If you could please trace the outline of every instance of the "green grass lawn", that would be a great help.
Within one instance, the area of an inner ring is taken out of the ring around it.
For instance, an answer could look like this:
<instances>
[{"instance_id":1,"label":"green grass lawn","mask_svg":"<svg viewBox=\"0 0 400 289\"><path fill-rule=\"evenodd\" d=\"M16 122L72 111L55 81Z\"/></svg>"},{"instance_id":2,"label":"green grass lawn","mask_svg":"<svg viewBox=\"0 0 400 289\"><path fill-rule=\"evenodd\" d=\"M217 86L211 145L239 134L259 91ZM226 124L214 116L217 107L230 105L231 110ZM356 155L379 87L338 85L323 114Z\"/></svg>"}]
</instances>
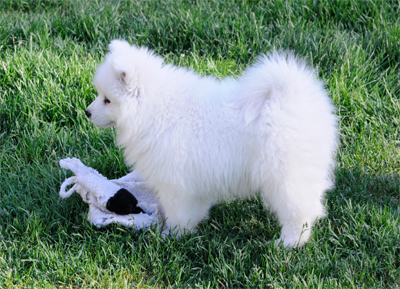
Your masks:
<instances>
[{"instance_id":1,"label":"green grass lawn","mask_svg":"<svg viewBox=\"0 0 400 289\"><path fill-rule=\"evenodd\" d=\"M400 2L396 0L205 1L103 0L0 0L0 288L83 288L161 288L400 288ZM337 159L336 187L326 195L327 217L316 224L313 237L303 248L286 250L272 245L280 231L276 219L263 211L261 200L235 201L212 207L210 219L201 223L198 232L178 239L164 238L154 229L139 231L114 225L99 230L86 221L88 207L77 195L62 201L58 194L60 184L69 174L57 164L62 157L77 157L109 178L118 178L128 173L121 151L114 145L114 131L99 129L90 124L83 111L96 95L92 81L93 73L107 51L108 42L115 38L123 38L133 44L148 46L176 65L189 67L204 75L212 74L220 78L239 75L259 54L273 49L293 51L315 67L320 78L324 80L337 109L340 124L341 146Z\"/></svg>"}]
</instances>

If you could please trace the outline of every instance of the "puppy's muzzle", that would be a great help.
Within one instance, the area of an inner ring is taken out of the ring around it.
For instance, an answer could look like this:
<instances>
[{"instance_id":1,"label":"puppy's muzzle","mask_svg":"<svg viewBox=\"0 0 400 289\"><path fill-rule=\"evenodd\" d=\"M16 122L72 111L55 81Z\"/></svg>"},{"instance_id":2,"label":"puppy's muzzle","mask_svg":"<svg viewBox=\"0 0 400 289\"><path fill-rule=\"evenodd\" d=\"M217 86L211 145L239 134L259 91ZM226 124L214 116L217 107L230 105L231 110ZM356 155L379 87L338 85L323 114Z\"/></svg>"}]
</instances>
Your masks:
<instances>
[{"instance_id":1,"label":"puppy's muzzle","mask_svg":"<svg viewBox=\"0 0 400 289\"><path fill-rule=\"evenodd\" d=\"M91 114L88 110L85 110L85 113L88 118L90 118Z\"/></svg>"}]
</instances>

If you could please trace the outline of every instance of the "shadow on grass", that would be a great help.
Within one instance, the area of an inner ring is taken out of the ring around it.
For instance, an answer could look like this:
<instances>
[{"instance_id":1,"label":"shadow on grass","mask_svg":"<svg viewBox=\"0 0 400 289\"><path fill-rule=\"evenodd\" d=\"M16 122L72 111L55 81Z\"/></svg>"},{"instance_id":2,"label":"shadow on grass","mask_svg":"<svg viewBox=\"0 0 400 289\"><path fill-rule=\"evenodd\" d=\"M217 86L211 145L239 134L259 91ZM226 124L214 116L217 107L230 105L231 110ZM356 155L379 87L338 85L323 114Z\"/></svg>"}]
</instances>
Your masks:
<instances>
[{"instance_id":1,"label":"shadow on grass","mask_svg":"<svg viewBox=\"0 0 400 289\"><path fill-rule=\"evenodd\" d=\"M266 286L288 288L302 287L306 284L311 287L324 286L329 288L381 286L395 288L400 277L400 220L399 200L400 176L375 176L363 174L360 170L338 169L336 173L336 188L326 194L328 217L318 221L314 229L312 238L303 248L287 250L274 246L272 241L279 237L280 230L276 219L264 210L260 198L244 201L235 201L214 206L211 210L209 218L201 223L197 232L177 239L162 236L155 228L137 231L116 225L100 229L94 227L86 221L87 208L78 195L62 201L57 194L58 172L52 171L52 182L33 181L27 186L19 186L20 193L18 198L3 193L0 218L2 225L1 229L0 249L4 252L0 256L0 284L56 286L106 287L113 285L118 287L127 284L134 287L140 284L157 287L221 287L231 288L254 287L265 288ZM3 191L13 185L4 181Z\"/></svg>"}]
</instances>

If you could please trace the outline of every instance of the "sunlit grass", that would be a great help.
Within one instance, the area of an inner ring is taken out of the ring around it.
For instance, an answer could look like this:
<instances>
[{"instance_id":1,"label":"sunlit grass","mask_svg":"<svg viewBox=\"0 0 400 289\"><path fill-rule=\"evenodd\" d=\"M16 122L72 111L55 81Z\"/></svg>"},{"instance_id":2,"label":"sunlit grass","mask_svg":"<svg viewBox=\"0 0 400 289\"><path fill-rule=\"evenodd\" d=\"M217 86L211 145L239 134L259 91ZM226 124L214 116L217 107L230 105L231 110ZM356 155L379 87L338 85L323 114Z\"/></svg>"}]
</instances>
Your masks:
<instances>
[{"instance_id":1,"label":"sunlit grass","mask_svg":"<svg viewBox=\"0 0 400 289\"><path fill-rule=\"evenodd\" d=\"M0 9L0 287L35 288L71 287L114 288L150 287L203 288L354 288L400 288L400 133L400 5L398 1L365 1L359 0L337 1L165 1L1 0ZM97 95L92 84L93 73L107 50L108 41L115 38L127 39L132 44L148 46L165 57L167 62L189 67L203 75L214 75L218 78L237 76L260 54L272 50L291 50L312 65L330 92L340 121L341 147L338 156L335 189L327 193L328 217L317 223L312 240L301 249L284 250L273 246L272 241L280 235L276 218L264 212L260 200L236 201L215 206L211 211L210 218L200 225L198 232L178 239L160 237L158 230L137 231L114 225L99 230L86 221L87 206L77 195L62 201L58 195L60 184L69 175L57 165L60 158L77 157L109 178L121 177L128 172L121 151L114 145L114 131L98 129L89 123L84 114L84 109Z\"/></svg>"}]
</instances>

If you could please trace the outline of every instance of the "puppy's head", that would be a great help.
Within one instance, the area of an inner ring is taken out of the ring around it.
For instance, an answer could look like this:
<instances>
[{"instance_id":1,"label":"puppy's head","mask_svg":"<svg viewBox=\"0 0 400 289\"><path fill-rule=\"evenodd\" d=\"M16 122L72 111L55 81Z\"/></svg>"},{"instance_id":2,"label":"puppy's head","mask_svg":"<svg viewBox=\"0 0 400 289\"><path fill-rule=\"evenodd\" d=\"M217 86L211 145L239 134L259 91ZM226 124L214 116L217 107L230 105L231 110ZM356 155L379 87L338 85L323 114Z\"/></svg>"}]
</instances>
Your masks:
<instances>
[{"instance_id":1,"label":"puppy's head","mask_svg":"<svg viewBox=\"0 0 400 289\"><path fill-rule=\"evenodd\" d=\"M127 114L134 115L142 98L148 82L151 81L152 75L162 67L163 60L145 48L139 48L129 45L127 41L115 40L109 44L109 52L104 61L97 69L94 79L94 84L98 92L98 96L87 108L85 112L91 122L100 127L118 127L119 124Z\"/></svg>"}]
</instances>

